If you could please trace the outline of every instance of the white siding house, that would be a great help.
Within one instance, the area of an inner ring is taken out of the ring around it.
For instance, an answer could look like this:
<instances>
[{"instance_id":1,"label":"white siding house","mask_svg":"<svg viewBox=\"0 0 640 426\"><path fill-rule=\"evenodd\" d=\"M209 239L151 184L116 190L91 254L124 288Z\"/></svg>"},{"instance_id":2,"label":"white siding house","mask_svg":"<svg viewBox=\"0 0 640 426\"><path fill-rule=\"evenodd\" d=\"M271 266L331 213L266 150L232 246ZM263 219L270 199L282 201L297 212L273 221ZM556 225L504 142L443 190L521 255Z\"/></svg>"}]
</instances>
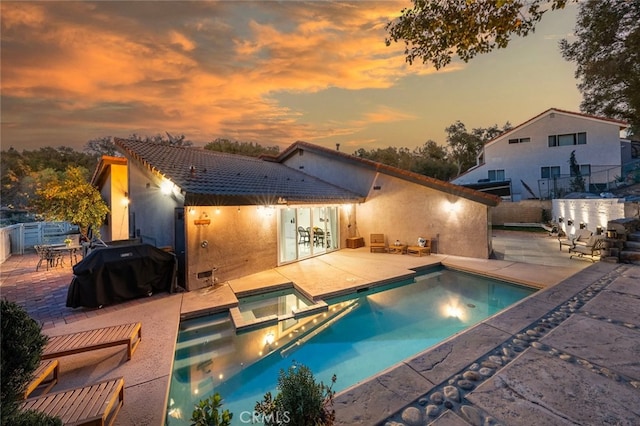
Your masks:
<instances>
[{"instance_id":1,"label":"white siding house","mask_svg":"<svg viewBox=\"0 0 640 426\"><path fill-rule=\"evenodd\" d=\"M462 186L493 181L511 181L511 199L515 201L531 198L553 198L570 192L569 183L572 178L570 167L570 155L575 150L575 157L587 186L587 190L601 188L606 191L608 184L616 179L621 173L623 147L629 142L621 140L620 133L628 124L617 120L560 110L552 108L510 130L486 143L478 158L478 164L451 182Z\"/></svg>"}]
</instances>

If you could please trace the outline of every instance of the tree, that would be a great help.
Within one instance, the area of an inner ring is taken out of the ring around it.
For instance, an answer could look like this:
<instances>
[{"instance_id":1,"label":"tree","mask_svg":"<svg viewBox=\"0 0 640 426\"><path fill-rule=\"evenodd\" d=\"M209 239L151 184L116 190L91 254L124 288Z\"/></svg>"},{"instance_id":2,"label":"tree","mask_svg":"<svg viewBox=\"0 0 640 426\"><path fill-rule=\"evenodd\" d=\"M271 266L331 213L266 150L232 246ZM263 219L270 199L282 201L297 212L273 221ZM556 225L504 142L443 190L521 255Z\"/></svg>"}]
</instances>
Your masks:
<instances>
[{"instance_id":1,"label":"tree","mask_svg":"<svg viewBox=\"0 0 640 426\"><path fill-rule=\"evenodd\" d=\"M233 141L225 138L216 138L216 139L208 143L204 147L204 149L214 151L255 157L259 157L261 155L279 155L279 146L270 146L264 147L257 143Z\"/></svg>"},{"instance_id":2,"label":"tree","mask_svg":"<svg viewBox=\"0 0 640 426\"><path fill-rule=\"evenodd\" d=\"M414 160L410 171L432 177L445 181L447 181L454 177L457 169L456 165L451 162L448 157L446 148L438 144L432 140L428 140L423 146L415 148L413 152Z\"/></svg>"},{"instance_id":3,"label":"tree","mask_svg":"<svg viewBox=\"0 0 640 426\"><path fill-rule=\"evenodd\" d=\"M45 147L32 151L19 152L12 147L0 154L1 166L1 198L3 206L8 206L18 209L23 209L28 207L34 195L34 180L38 180L40 174L61 173L69 166L80 166L91 170L97 165L97 156L79 152L69 147L62 146L58 148Z\"/></svg>"},{"instance_id":4,"label":"tree","mask_svg":"<svg viewBox=\"0 0 640 426\"><path fill-rule=\"evenodd\" d=\"M524 37L531 32L547 10L563 8L568 0L412 0L413 7L403 9L399 18L387 24L389 36L386 40L387 46L393 42L404 41L406 61L412 64L417 59L422 59L423 63L430 63L437 69L444 67L450 63L454 54L466 62L478 54L486 53L498 48L506 48L513 35Z\"/></svg>"},{"instance_id":5,"label":"tree","mask_svg":"<svg viewBox=\"0 0 640 426\"><path fill-rule=\"evenodd\" d=\"M26 388L39 364L43 349L48 339L46 335L42 334L40 325L29 316L23 308L15 303L2 299L0 303L1 337L0 375L2 379L2 386L0 390L0 415L1 425L38 425L42 426L55 425L62 425L60 419L41 413L30 411L21 411L20 406Z\"/></svg>"},{"instance_id":6,"label":"tree","mask_svg":"<svg viewBox=\"0 0 640 426\"><path fill-rule=\"evenodd\" d=\"M580 81L578 87L583 96L581 110L588 113L624 120L630 123L633 134L640 134L640 0L590 0L580 4L575 33L577 38L573 43L562 39L560 46L564 59L577 63L575 75Z\"/></svg>"},{"instance_id":7,"label":"tree","mask_svg":"<svg viewBox=\"0 0 640 426\"><path fill-rule=\"evenodd\" d=\"M335 412L333 408L333 399L335 392L331 389L336 380L336 375L332 375L332 385L326 385L322 382L317 383L313 374L307 366L294 362L287 371L280 370L277 386L280 392L273 398L271 392L266 393L262 402L256 402L255 411L262 414L267 426L285 425L308 426L329 426L335 423Z\"/></svg>"},{"instance_id":8,"label":"tree","mask_svg":"<svg viewBox=\"0 0 640 426\"><path fill-rule=\"evenodd\" d=\"M463 172L467 170L476 164L476 158L483 145L482 139L476 135L468 132L465 125L461 121L457 121L445 129L447 136L447 142L449 150L449 157L457 166L457 177Z\"/></svg>"},{"instance_id":9,"label":"tree","mask_svg":"<svg viewBox=\"0 0 640 426\"><path fill-rule=\"evenodd\" d=\"M66 221L78 225L82 234L86 237L90 226L99 237L99 229L109 211L107 206L98 190L88 182L88 170L78 167L68 167L62 177L53 179L48 182L39 184L33 204L37 211L43 214L47 220Z\"/></svg>"},{"instance_id":10,"label":"tree","mask_svg":"<svg viewBox=\"0 0 640 426\"><path fill-rule=\"evenodd\" d=\"M176 136L171 135L169 132L165 132L166 134L166 138L164 135L158 134L154 136L143 136L135 134L135 133L129 136L130 140L156 143L164 145L179 146L186 147L194 145L191 141L187 140L185 135L183 134Z\"/></svg>"},{"instance_id":11,"label":"tree","mask_svg":"<svg viewBox=\"0 0 640 426\"><path fill-rule=\"evenodd\" d=\"M583 177L578 163L575 154L575 150L571 152L569 163L570 163L570 173L572 177L570 184L570 192L585 192L585 181Z\"/></svg>"},{"instance_id":12,"label":"tree","mask_svg":"<svg viewBox=\"0 0 640 426\"><path fill-rule=\"evenodd\" d=\"M117 155L117 151L115 145L111 136L107 136L89 140L85 146L84 151L89 154L97 157L101 157L102 155L115 156Z\"/></svg>"}]
</instances>

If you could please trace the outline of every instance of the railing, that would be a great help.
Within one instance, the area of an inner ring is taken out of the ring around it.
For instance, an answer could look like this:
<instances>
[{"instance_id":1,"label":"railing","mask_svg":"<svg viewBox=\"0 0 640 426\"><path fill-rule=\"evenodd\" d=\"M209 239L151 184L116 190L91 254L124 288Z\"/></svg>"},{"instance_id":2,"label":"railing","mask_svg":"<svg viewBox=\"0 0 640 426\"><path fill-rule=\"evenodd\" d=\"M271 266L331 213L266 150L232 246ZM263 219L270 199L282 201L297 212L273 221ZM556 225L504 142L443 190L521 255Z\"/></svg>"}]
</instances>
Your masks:
<instances>
[{"instance_id":1,"label":"railing","mask_svg":"<svg viewBox=\"0 0 640 426\"><path fill-rule=\"evenodd\" d=\"M13 254L24 254L26 250L32 250L34 245L43 244L61 244L68 236L80 234L77 226L64 222L32 222L28 223L22 223L0 228L0 264L7 259Z\"/></svg>"},{"instance_id":2,"label":"railing","mask_svg":"<svg viewBox=\"0 0 640 426\"><path fill-rule=\"evenodd\" d=\"M640 183L640 159L619 167L592 166L592 172L588 175L583 175L585 191L580 191L590 193L597 195L636 183ZM563 198L568 194L572 192L576 192L574 186L576 176L562 175L550 178L538 180L538 189L541 199L554 199Z\"/></svg>"}]
</instances>

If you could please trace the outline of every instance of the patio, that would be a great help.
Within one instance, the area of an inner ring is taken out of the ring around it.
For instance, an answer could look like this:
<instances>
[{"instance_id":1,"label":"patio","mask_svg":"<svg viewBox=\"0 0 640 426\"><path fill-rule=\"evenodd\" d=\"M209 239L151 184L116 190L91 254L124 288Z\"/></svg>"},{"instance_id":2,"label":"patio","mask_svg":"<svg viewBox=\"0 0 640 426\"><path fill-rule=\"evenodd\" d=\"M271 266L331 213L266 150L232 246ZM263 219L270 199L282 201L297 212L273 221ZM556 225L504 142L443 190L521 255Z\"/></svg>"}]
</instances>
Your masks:
<instances>
[{"instance_id":1,"label":"patio","mask_svg":"<svg viewBox=\"0 0 640 426\"><path fill-rule=\"evenodd\" d=\"M342 392L335 400L339 425L375 424L388 418L406 424L476 424L476 420L492 416L510 425L536 416L552 424L562 422L599 425L605 418L618 419L619 424L640 423L640 367L636 361L640 349L640 290L637 285L640 267L599 262L595 264L570 258L568 252L558 252L558 240L541 234L495 231L494 238L495 260L470 259L434 254L423 257L370 253L367 247L343 250L231 281L226 285L188 293L162 293L97 310L65 308L66 294L73 273L69 266L36 272L37 255L13 256L0 267L0 295L24 306L32 317L41 322L46 333L54 335L127 322L142 321L144 338L132 360L123 362L126 355L116 348L69 356L60 360L60 381L53 390L66 389L120 376L125 377L125 401L115 425L159 425L163 422L176 335L180 318L227 309L235 300L234 292L249 292L265 285L276 286L292 282L316 298L337 294L408 274L412 268L440 262L448 266L547 288L506 311L360 385ZM490 376L471 374L474 365L495 365ZM470 390L460 388L458 374L475 377ZM439 392L448 395L450 410L430 399ZM427 417L426 410L434 405L443 418ZM529 330L539 333L526 341L521 337ZM496 352L508 357L496 366ZM514 338L523 346L514 347ZM594 417L585 419L586 412ZM607 390L603 393L585 393Z\"/></svg>"}]
</instances>

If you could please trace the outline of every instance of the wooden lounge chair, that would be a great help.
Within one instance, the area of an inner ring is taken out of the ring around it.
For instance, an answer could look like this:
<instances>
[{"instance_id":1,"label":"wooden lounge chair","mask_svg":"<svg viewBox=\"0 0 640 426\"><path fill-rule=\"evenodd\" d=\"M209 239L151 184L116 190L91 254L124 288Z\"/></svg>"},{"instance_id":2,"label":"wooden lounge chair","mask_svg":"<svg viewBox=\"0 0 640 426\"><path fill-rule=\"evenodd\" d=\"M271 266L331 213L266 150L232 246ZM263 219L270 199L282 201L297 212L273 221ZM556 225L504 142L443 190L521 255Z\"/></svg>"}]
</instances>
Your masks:
<instances>
[{"instance_id":1,"label":"wooden lounge chair","mask_svg":"<svg viewBox=\"0 0 640 426\"><path fill-rule=\"evenodd\" d=\"M60 418L65 426L88 425L104 426L113 424L118 413L123 404L124 396L124 378L120 378L104 381L84 387L57 392L25 400L22 405L23 410L33 410L49 414Z\"/></svg>"},{"instance_id":2,"label":"wooden lounge chair","mask_svg":"<svg viewBox=\"0 0 640 426\"><path fill-rule=\"evenodd\" d=\"M41 386L46 386L41 391L41 395L45 394L58 382L59 368L59 364L58 360L42 360L33 375L33 378L25 390L24 399L28 398L31 393ZM51 375L51 379L47 379L50 377Z\"/></svg>"},{"instance_id":3,"label":"wooden lounge chair","mask_svg":"<svg viewBox=\"0 0 640 426\"><path fill-rule=\"evenodd\" d=\"M569 248L569 252L571 253L570 258L576 257L583 258L588 255L592 262L595 262L595 257L600 255L602 249L606 248L606 242L604 236L592 236L588 241L585 246L579 245Z\"/></svg>"},{"instance_id":4,"label":"wooden lounge chair","mask_svg":"<svg viewBox=\"0 0 640 426\"><path fill-rule=\"evenodd\" d=\"M387 247L385 242L385 238L384 234L371 234L370 237L370 252L376 252L380 251L383 252L387 252Z\"/></svg>"},{"instance_id":5,"label":"wooden lounge chair","mask_svg":"<svg viewBox=\"0 0 640 426\"><path fill-rule=\"evenodd\" d=\"M54 336L50 337L43 351L42 359L48 359L110 347L122 345L127 345L127 358L130 360L141 340L141 323L126 324L84 331L58 336Z\"/></svg>"}]
</instances>

